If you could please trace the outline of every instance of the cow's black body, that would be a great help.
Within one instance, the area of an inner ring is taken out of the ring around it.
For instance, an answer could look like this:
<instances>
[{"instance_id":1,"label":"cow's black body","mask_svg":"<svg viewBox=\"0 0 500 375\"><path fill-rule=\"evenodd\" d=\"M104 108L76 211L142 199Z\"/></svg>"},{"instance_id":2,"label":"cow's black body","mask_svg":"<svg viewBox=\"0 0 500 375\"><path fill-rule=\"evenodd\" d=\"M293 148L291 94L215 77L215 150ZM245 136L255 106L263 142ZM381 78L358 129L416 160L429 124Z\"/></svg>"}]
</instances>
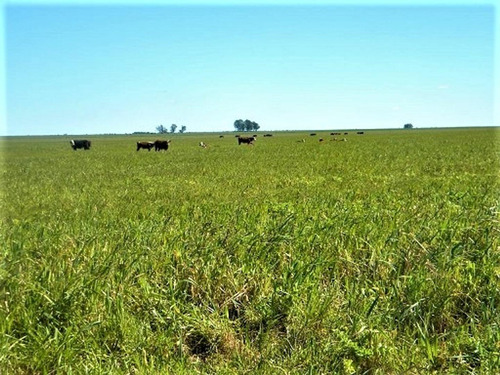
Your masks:
<instances>
[{"instance_id":1,"label":"cow's black body","mask_svg":"<svg viewBox=\"0 0 500 375\"><path fill-rule=\"evenodd\" d=\"M75 151L82 148L85 150L86 150L90 149L91 145L91 142L88 140L71 140L70 142L71 146Z\"/></svg>"},{"instance_id":2,"label":"cow's black body","mask_svg":"<svg viewBox=\"0 0 500 375\"><path fill-rule=\"evenodd\" d=\"M154 143L155 151L168 150L170 141L164 140L156 140Z\"/></svg>"},{"instance_id":3,"label":"cow's black body","mask_svg":"<svg viewBox=\"0 0 500 375\"><path fill-rule=\"evenodd\" d=\"M240 137L242 136L238 137L238 144L241 145L242 143L245 144L253 144L254 141L255 143L256 138L254 137Z\"/></svg>"},{"instance_id":4,"label":"cow's black body","mask_svg":"<svg viewBox=\"0 0 500 375\"><path fill-rule=\"evenodd\" d=\"M137 142L137 150L138 152L141 148L143 149L147 149L149 152L155 145L155 143L153 142Z\"/></svg>"}]
</instances>

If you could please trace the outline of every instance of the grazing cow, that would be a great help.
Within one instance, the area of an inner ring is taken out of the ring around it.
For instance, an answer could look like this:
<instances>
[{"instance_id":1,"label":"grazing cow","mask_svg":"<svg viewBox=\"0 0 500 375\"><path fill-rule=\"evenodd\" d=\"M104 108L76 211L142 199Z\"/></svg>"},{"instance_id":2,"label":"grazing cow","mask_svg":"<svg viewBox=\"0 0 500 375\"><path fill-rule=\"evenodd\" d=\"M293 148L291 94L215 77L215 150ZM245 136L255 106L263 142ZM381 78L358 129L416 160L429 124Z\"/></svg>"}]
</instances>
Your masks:
<instances>
[{"instance_id":1,"label":"grazing cow","mask_svg":"<svg viewBox=\"0 0 500 375\"><path fill-rule=\"evenodd\" d=\"M238 145L241 145L242 143L250 145L253 145L256 139L255 137L239 137L238 140Z\"/></svg>"},{"instance_id":2,"label":"grazing cow","mask_svg":"<svg viewBox=\"0 0 500 375\"><path fill-rule=\"evenodd\" d=\"M311 133L310 136L316 136L318 134L314 133Z\"/></svg>"},{"instance_id":3,"label":"grazing cow","mask_svg":"<svg viewBox=\"0 0 500 375\"><path fill-rule=\"evenodd\" d=\"M149 152L154 146L154 142L137 142L137 147L136 151L138 151L142 148L143 149L147 149Z\"/></svg>"},{"instance_id":4,"label":"grazing cow","mask_svg":"<svg viewBox=\"0 0 500 375\"><path fill-rule=\"evenodd\" d=\"M357 134L361 135L365 133L363 131L359 131L358 130Z\"/></svg>"},{"instance_id":5,"label":"grazing cow","mask_svg":"<svg viewBox=\"0 0 500 375\"><path fill-rule=\"evenodd\" d=\"M167 151L169 146L170 140L156 140L154 143L155 151L159 151L163 150Z\"/></svg>"},{"instance_id":6,"label":"grazing cow","mask_svg":"<svg viewBox=\"0 0 500 375\"><path fill-rule=\"evenodd\" d=\"M254 138L258 137L256 136L258 135L253 135Z\"/></svg>"},{"instance_id":7,"label":"grazing cow","mask_svg":"<svg viewBox=\"0 0 500 375\"><path fill-rule=\"evenodd\" d=\"M224 138L224 136L222 135L220 135L219 138Z\"/></svg>"},{"instance_id":8,"label":"grazing cow","mask_svg":"<svg viewBox=\"0 0 500 375\"><path fill-rule=\"evenodd\" d=\"M271 137L274 135L270 134L265 134L264 137Z\"/></svg>"},{"instance_id":9,"label":"grazing cow","mask_svg":"<svg viewBox=\"0 0 500 375\"><path fill-rule=\"evenodd\" d=\"M348 135L348 132L344 132L344 135Z\"/></svg>"},{"instance_id":10,"label":"grazing cow","mask_svg":"<svg viewBox=\"0 0 500 375\"><path fill-rule=\"evenodd\" d=\"M199 144L200 147L205 148L208 146L203 142L201 141Z\"/></svg>"},{"instance_id":11,"label":"grazing cow","mask_svg":"<svg viewBox=\"0 0 500 375\"><path fill-rule=\"evenodd\" d=\"M333 132L331 133L329 134L334 136L337 135L341 135L341 133L337 132Z\"/></svg>"},{"instance_id":12,"label":"grazing cow","mask_svg":"<svg viewBox=\"0 0 500 375\"><path fill-rule=\"evenodd\" d=\"M319 142L323 142L324 141L322 137L321 139L320 137Z\"/></svg>"},{"instance_id":13,"label":"grazing cow","mask_svg":"<svg viewBox=\"0 0 500 375\"><path fill-rule=\"evenodd\" d=\"M78 149L82 148L85 150L86 150L90 149L91 145L91 142L88 140L71 140L70 142L71 146L75 151Z\"/></svg>"}]
</instances>

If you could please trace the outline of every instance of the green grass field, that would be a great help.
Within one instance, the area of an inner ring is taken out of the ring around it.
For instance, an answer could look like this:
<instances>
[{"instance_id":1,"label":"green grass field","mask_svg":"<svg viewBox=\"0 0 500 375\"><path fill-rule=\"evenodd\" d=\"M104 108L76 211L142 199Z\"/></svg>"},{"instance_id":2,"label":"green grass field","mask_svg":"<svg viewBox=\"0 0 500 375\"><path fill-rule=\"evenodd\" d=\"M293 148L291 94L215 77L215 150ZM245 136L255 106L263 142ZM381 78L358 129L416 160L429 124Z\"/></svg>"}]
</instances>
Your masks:
<instances>
[{"instance_id":1,"label":"green grass field","mask_svg":"<svg viewBox=\"0 0 500 375\"><path fill-rule=\"evenodd\" d=\"M166 152L135 151L135 141L155 140L159 136L85 136L93 142L90 151L71 150L68 137L11 137L2 139L0 281L0 374L94 374L263 373L416 374L427 373L488 374L500 372L499 138L497 128L444 129L350 132L346 142L332 142L328 131L311 138L306 132L275 132L273 138L259 136L255 146L238 145L233 133L171 135L171 148ZM204 150L197 145L201 140L210 146Z\"/></svg>"}]
</instances>

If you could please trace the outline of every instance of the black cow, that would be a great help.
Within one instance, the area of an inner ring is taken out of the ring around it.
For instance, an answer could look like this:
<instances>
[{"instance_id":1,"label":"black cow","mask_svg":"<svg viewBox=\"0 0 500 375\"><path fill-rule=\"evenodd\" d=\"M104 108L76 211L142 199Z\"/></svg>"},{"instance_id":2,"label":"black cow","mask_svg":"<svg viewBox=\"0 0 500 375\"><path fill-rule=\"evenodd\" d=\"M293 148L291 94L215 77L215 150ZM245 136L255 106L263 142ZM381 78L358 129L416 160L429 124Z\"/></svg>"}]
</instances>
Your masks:
<instances>
[{"instance_id":1,"label":"black cow","mask_svg":"<svg viewBox=\"0 0 500 375\"><path fill-rule=\"evenodd\" d=\"M265 134L264 137L271 137L274 135L270 134Z\"/></svg>"},{"instance_id":2,"label":"black cow","mask_svg":"<svg viewBox=\"0 0 500 375\"><path fill-rule=\"evenodd\" d=\"M90 149L91 145L91 142L88 140L71 140L70 142L71 146L75 151L78 149L82 148L85 150L86 150Z\"/></svg>"},{"instance_id":3,"label":"black cow","mask_svg":"<svg viewBox=\"0 0 500 375\"><path fill-rule=\"evenodd\" d=\"M331 133L329 134L334 136L337 135L341 135L341 133L337 132L333 132Z\"/></svg>"},{"instance_id":4,"label":"black cow","mask_svg":"<svg viewBox=\"0 0 500 375\"><path fill-rule=\"evenodd\" d=\"M348 132L344 132L344 135L348 135Z\"/></svg>"},{"instance_id":5,"label":"black cow","mask_svg":"<svg viewBox=\"0 0 500 375\"><path fill-rule=\"evenodd\" d=\"M137 142L137 150L135 151L139 151L142 147L142 149L147 149L149 152L154 146L154 142Z\"/></svg>"},{"instance_id":6,"label":"black cow","mask_svg":"<svg viewBox=\"0 0 500 375\"><path fill-rule=\"evenodd\" d=\"M155 151L168 150L169 145L170 141L171 140L156 140L154 143Z\"/></svg>"},{"instance_id":7,"label":"black cow","mask_svg":"<svg viewBox=\"0 0 500 375\"><path fill-rule=\"evenodd\" d=\"M311 133L310 136L316 136L318 134L314 133Z\"/></svg>"},{"instance_id":8,"label":"black cow","mask_svg":"<svg viewBox=\"0 0 500 375\"><path fill-rule=\"evenodd\" d=\"M242 143L247 144L249 145L254 143L256 139L255 137L238 137L238 145L241 145Z\"/></svg>"},{"instance_id":9,"label":"black cow","mask_svg":"<svg viewBox=\"0 0 500 375\"><path fill-rule=\"evenodd\" d=\"M357 134L361 135L365 133L363 131L359 131L358 130Z\"/></svg>"},{"instance_id":10,"label":"black cow","mask_svg":"<svg viewBox=\"0 0 500 375\"><path fill-rule=\"evenodd\" d=\"M222 135L220 135L219 138L224 138L224 136Z\"/></svg>"}]
</instances>

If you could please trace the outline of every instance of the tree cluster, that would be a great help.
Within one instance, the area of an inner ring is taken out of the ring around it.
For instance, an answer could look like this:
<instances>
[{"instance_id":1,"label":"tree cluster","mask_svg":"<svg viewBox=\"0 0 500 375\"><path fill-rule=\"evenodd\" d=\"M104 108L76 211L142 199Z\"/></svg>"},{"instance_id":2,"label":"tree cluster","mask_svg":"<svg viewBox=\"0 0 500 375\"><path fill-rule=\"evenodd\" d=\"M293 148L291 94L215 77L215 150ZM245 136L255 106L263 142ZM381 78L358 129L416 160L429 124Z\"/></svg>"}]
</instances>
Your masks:
<instances>
[{"instance_id":1,"label":"tree cluster","mask_svg":"<svg viewBox=\"0 0 500 375\"><path fill-rule=\"evenodd\" d=\"M260 128L259 124L253 121L248 120L248 119L244 121L240 119L234 122L234 127L236 131L256 131Z\"/></svg>"},{"instance_id":2,"label":"tree cluster","mask_svg":"<svg viewBox=\"0 0 500 375\"><path fill-rule=\"evenodd\" d=\"M165 134L169 132L167 128L162 125L160 125L156 127L157 132L161 134ZM176 124L172 124L170 127L170 133L175 133L175 130L176 132L178 126ZM186 130L187 129L185 125L182 125L180 129L179 128L179 133L184 133Z\"/></svg>"}]
</instances>

